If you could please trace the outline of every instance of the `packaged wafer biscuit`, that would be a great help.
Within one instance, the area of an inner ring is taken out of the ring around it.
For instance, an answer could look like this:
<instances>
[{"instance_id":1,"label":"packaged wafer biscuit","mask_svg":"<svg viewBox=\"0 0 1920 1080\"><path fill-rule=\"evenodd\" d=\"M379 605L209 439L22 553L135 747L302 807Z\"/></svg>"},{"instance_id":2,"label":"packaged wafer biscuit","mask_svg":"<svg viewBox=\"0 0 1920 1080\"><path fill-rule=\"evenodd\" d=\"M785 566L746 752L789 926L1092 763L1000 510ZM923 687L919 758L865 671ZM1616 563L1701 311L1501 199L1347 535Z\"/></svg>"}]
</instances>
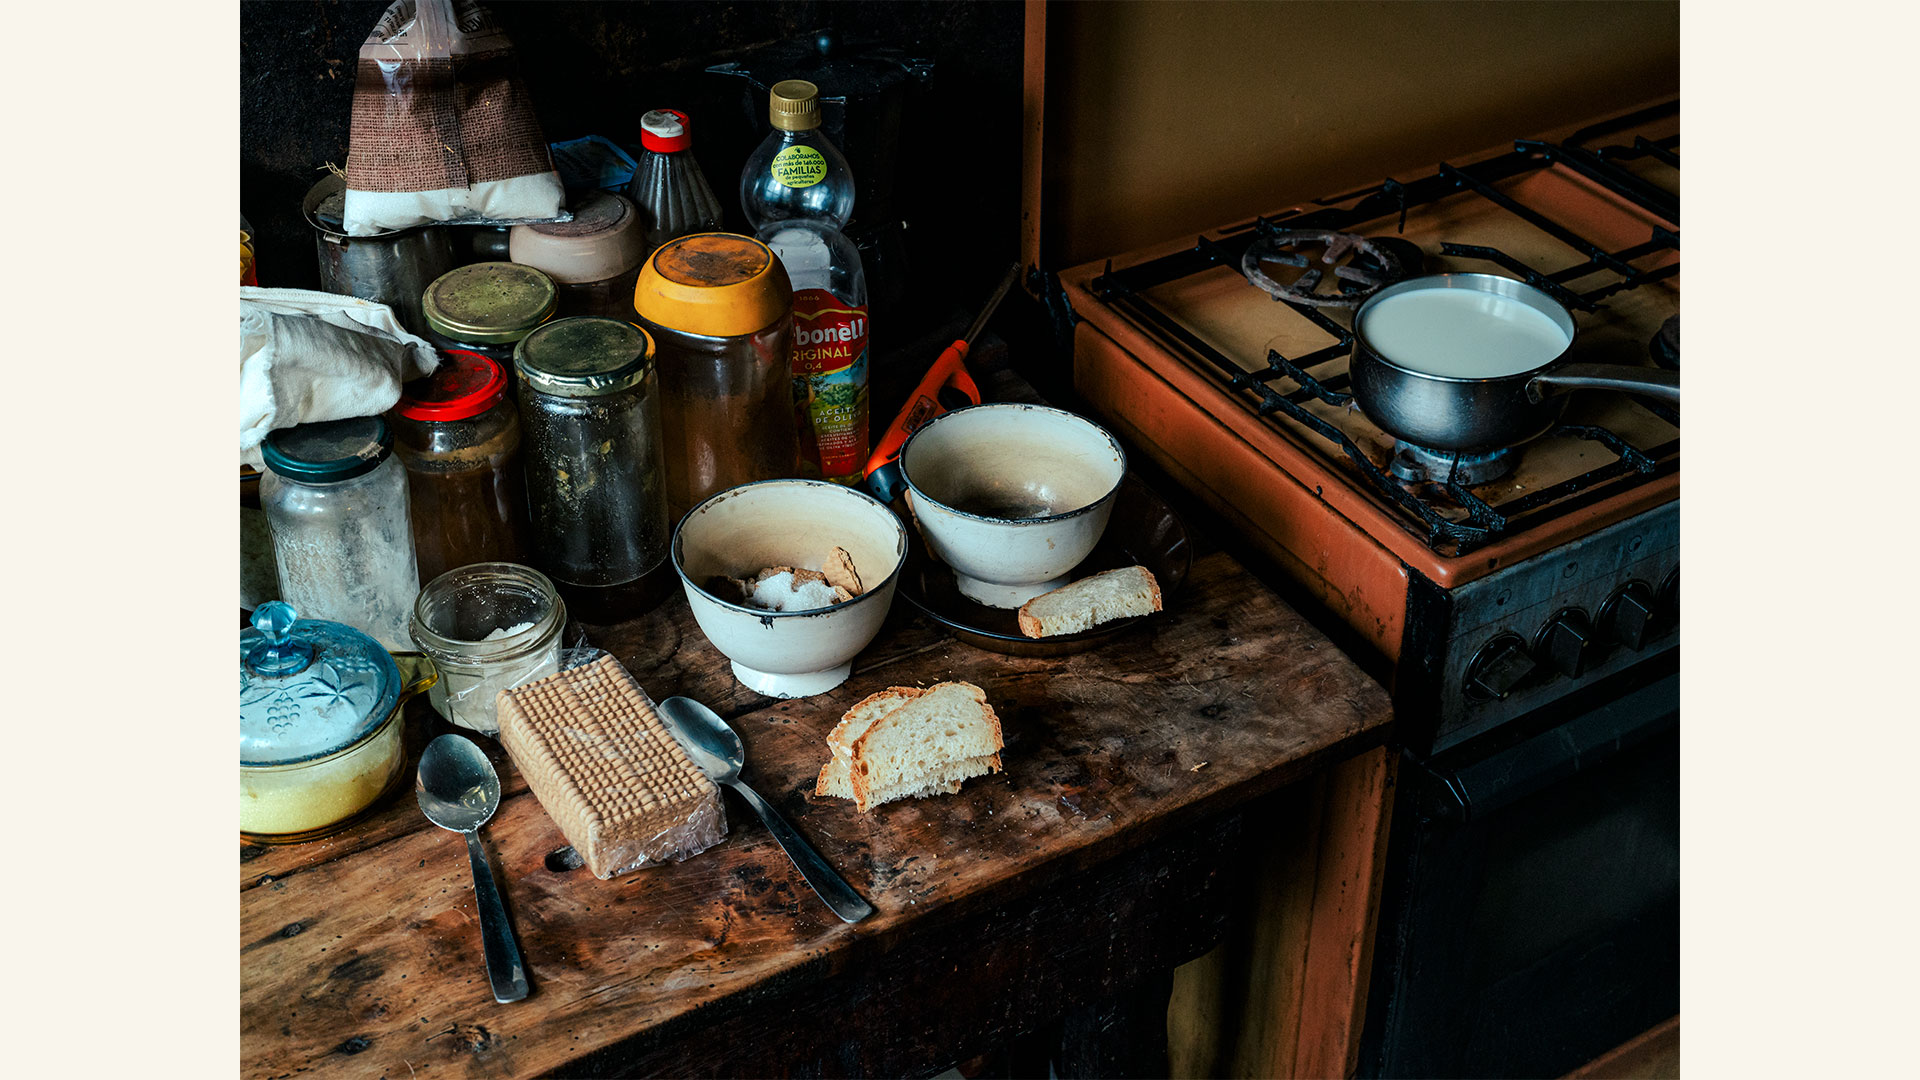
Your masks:
<instances>
[{"instance_id":1,"label":"packaged wafer biscuit","mask_svg":"<svg viewBox=\"0 0 1920 1080\"><path fill-rule=\"evenodd\" d=\"M720 792L683 751L640 686L616 659L603 653L596 659L499 694L500 741L540 802L596 877L603 879L660 862L683 860L724 840L727 826Z\"/></svg>"}]
</instances>

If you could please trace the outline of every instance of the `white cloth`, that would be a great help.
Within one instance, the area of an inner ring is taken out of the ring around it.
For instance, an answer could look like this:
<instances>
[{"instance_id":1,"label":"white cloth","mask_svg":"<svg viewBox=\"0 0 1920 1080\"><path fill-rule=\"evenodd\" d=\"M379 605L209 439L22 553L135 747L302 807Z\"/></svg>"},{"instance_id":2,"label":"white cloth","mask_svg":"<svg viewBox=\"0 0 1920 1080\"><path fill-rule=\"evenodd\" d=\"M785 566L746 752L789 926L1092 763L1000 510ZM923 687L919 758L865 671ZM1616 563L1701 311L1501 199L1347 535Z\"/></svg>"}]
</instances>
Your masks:
<instances>
[{"instance_id":1,"label":"white cloth","mask_svg":"<svg viewBox=\"0 0 1920 1080\"><path fill-rule=\"evenodd\" d=\"M402 328L387 305L347 296L314 291L241 286L240 296L240 463L263 469L260 445L270 431L306 423L382 414L397 402L403 382L431 373L440 362L430 343Z\"/></svg>"}]
</instances>

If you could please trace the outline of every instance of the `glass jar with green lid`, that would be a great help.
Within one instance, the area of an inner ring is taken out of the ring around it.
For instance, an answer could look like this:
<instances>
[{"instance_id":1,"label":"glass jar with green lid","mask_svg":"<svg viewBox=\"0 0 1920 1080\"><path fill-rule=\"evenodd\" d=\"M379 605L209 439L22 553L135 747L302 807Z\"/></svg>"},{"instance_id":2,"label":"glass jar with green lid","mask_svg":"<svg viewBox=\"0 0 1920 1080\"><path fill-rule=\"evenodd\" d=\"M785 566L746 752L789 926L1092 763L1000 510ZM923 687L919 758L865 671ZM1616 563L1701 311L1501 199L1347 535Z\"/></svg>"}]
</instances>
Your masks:
<instances>
[{"instance_id":1,"label":"glass jar with green lid","mask_svg":"<svg viewBox=\"0 0 1920 1080\"><path fill-rule=\"evenodd\" d=\"M409 621L419 585L410 519L407 474L393 453L393 432L381 416L304 424L271 432L261 446L267 469L260 480L260 499L271 528L281 598L310 617L343 623L366 633L392 651L410 651Z\"/></svg>"},{"instance_id":2,"label":"glass jar with green lid","mask_svg":"<svg viewBox=\"0 0 1920 1080\"><path fill-rule=\"evenodd\" d=\"M559 292L553 279L535 267L508 262L482 262L459 267L433 280L423 293L422 303L429 338L438 348L467 350L485 355L507 366L512 363L516 343L554 316Z\"/></svg>"},{"instance_id":3,"label":"glass jar with green lid","mask_svg":"<svg viewBox=\"0 0 1920 1080\"><path fill-rule=\"evenodd\" d=\"M666 559L669 536L659 389L652 338L634 324L600 317L573 317L551 321L526 336L517 346L515 360L522 414L523 455L536 565L552 579L576 617L594 623L618 622L653 608L670 593L674 575Z\"/></svg>"}]
</instances>

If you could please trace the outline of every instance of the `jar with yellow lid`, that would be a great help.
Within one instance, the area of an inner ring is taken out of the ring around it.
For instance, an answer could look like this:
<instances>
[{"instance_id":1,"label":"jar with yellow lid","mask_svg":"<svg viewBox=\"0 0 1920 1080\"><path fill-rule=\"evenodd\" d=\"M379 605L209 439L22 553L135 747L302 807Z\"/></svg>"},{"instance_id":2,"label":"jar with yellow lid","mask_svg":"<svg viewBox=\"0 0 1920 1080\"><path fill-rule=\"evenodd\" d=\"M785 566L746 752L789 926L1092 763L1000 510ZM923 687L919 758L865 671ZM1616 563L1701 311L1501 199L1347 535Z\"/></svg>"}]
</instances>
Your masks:
<instances>
[{"instance_id":1,"label":"jar with yellow lid","mask_svg":"<svg viewBox=\"0 0 1920 1080\"><path fill-rule=\"evenodd\" d=\"M553 278L535 267L509 262L481 262L459 267L434 279L423 292L422 305L429 338L437 348L464 350L483 354L510 369L515 345L537 327L555 316L559 292Z\"/></svg>"},{"instance_id":2,"label":"jar with yellow lid","mask_svg":"<svg viewBox=\"0 0 1920 1080\"><path fill-rule=\"evenodd\" d=\"M706 232L667 242L648 259L636 286L635 309L654 341L661 391L668 501L674 519L714 493L740 484L797 475L798 465L792 382L792 289L785 268L764 243L743 235Z\"/></svg>"}]
</instances>

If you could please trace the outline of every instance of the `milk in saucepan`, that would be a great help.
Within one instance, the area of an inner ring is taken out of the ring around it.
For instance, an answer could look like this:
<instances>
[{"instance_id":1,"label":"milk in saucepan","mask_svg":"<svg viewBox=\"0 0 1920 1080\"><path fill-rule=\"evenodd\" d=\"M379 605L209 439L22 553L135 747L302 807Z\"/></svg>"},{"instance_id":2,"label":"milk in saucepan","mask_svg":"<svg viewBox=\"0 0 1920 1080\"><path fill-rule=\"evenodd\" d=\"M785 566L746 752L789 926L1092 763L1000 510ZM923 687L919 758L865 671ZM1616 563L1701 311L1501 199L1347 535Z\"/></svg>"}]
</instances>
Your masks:
<instances>
[{"instance_id":1,"label":"milk in saucepan","mask_svg":"<svg viewBox=\"0 0 1920 1080\"><path fill-rule=\"evenodd\" d=\"M1366 341L1378 355L1403 368L1431 375L1456 378L1491 378L1517 374L1547 364L1566 349L1571 338L1552 318L1527 304L1499 295L1472 289L1436 288L1415 290L1383 298L1366 312L1363 329Z\"/></svg>"}]
</instances>

